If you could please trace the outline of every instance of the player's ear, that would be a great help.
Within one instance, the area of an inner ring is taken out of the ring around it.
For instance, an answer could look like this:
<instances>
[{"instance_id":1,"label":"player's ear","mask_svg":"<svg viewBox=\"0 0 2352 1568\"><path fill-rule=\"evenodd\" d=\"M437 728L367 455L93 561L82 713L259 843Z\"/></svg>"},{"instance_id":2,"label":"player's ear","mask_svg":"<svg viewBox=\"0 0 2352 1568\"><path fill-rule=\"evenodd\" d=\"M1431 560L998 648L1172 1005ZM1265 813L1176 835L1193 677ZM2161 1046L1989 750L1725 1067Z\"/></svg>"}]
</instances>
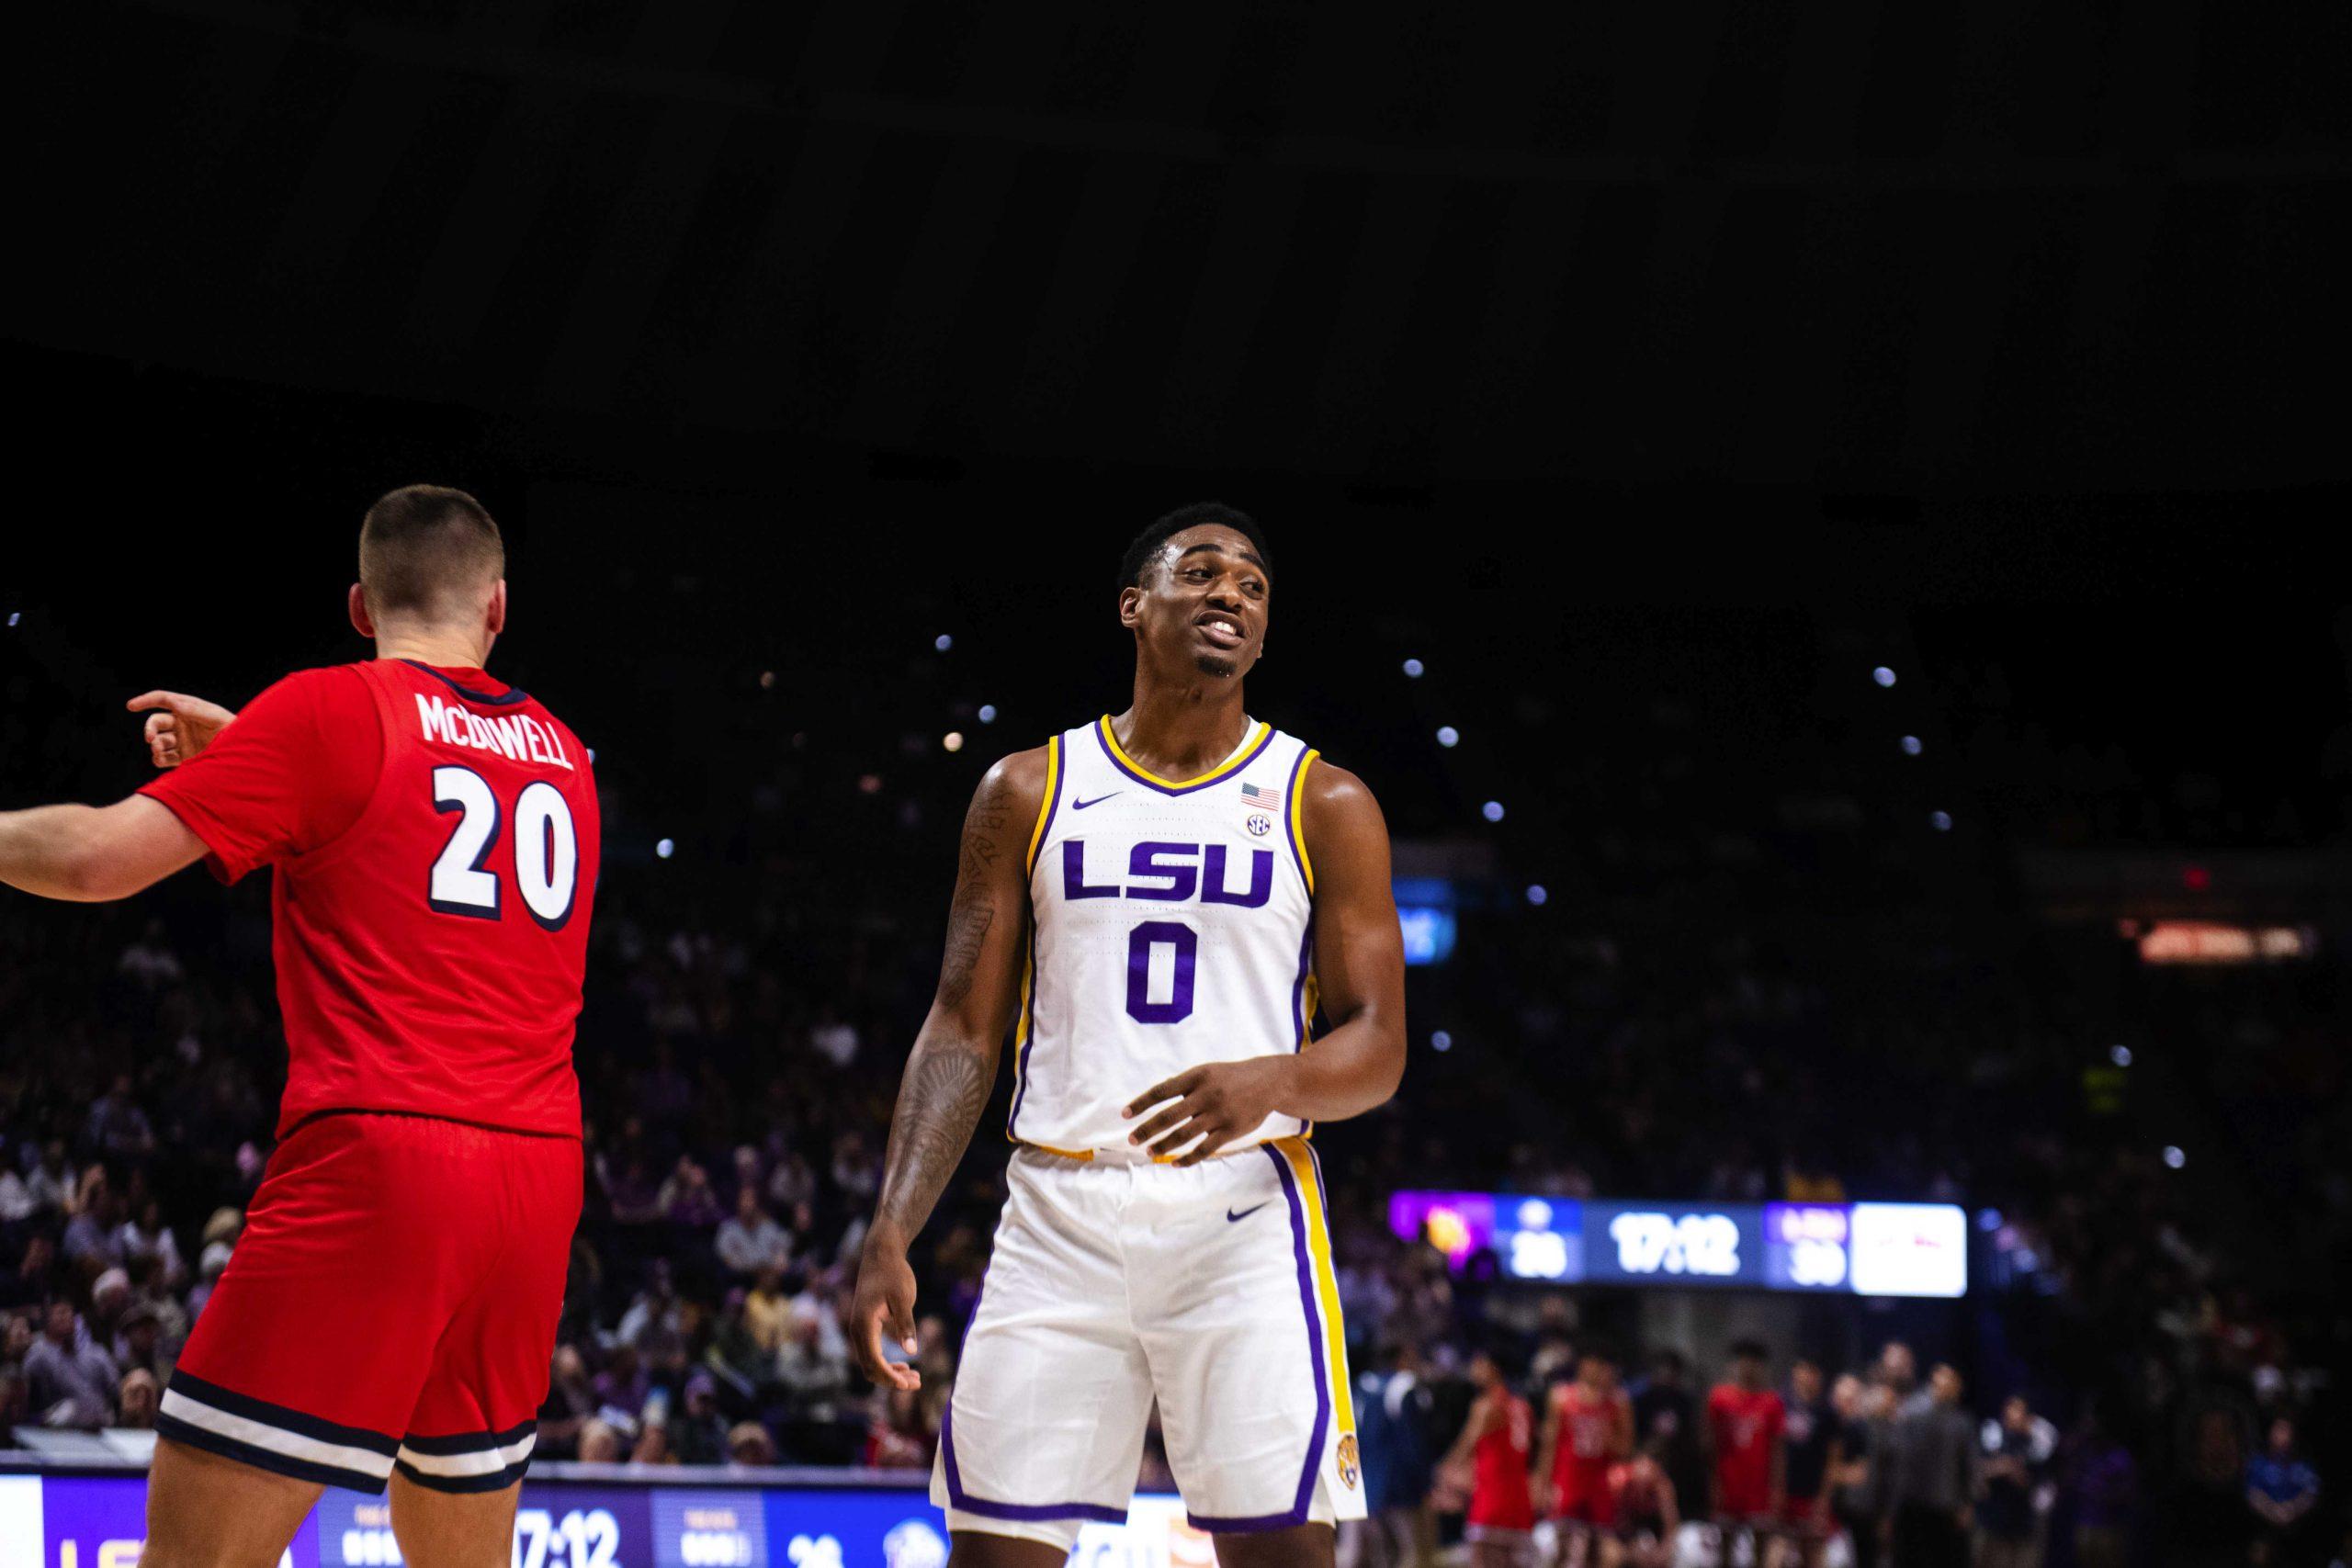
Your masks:
<instances>
[{"instance_id":1,"label":"player's ear","mask_svg":"<svg viewBox=\"0 0 2352 1568\"><path fill-rule=\"evenodd\" d=\"M506 619L508 604L507 582L502 578L495 583L487 606L486 629L493 637L503 633Z\"/></svg>"},{"instance_id":2,"label":"player's ear","mask_svg":"<svg viewBox=\"0 0 2352 1568\"><path fill-rule=\"evenodd\" d=\"M1122 626L1133 629L1137 623L1142 594L1140 587L1131 585L1121 590L1119 604L1119 616Z\"/></svg>"},{"instance_id":3,"label":"player's ear","mask_svg":"<svg viewBox=\"0 0 2352 1568\"><path fill-rule=\"evenodd\" d=\"M376 635L376 629L368 614L362 585L355 581L347 590L347 611L350 622L356 631L362 637L372 640Z\"/></svg>"}]
</instances>

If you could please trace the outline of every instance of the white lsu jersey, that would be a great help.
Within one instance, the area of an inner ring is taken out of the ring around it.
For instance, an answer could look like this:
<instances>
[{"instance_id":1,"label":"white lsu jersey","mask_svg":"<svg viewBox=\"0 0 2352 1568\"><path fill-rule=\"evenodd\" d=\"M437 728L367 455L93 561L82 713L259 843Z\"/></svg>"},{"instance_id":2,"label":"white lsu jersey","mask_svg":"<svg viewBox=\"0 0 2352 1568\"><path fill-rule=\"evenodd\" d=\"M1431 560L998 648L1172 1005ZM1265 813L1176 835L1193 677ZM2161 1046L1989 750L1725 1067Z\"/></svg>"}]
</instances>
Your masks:
<instances>
[{"instance_id":1,"label":"white lsu jersey","mask_svg":"<svg viewBox=\"0 0 2352 1568\"><path fill-rule=\"evenodd\" d=\"M1123 754L1107 716L1049 741L1047 791L1027 851L1034 922L1015 1044L1015 1089L1007 1132L1014 1141L1075 1157L1125 1147L1133 1125L1121 1110L1151 1086L1192 1066L1297 1050L1306 1043L1317 1001L1312 968L1312 868L1300 830L1301 786L1317 753L1294 738L1252 720L1238 750L1210 772L1184 782L1158 778ZM1300 1119L1272 1114L1231 1148L1304 1133Z\"/></svg>"}]
</instances>

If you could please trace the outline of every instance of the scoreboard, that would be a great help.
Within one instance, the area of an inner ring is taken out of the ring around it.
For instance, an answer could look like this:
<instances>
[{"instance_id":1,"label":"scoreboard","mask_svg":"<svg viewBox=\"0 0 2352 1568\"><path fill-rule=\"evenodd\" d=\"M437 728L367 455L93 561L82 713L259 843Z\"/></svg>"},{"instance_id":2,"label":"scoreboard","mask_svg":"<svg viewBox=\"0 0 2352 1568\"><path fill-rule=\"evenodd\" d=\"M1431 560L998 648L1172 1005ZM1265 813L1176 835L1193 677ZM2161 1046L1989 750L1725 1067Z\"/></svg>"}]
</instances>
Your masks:
<instances>
[{"instance_id":1,"label":"scoreboard","mask_svg":"<svg viewBox=\"0 0 2352 1568\"><path fill-rule=\"evenodd\" d=\"M656 1471L643 1483L585 1483L536 1474L524 1484L513 1545L512 1568L945 1568L949 1543L944 1517L917 1482L864 1486L666 1484ZM0 1474L0 1568L134 1568L144 1542L144 1474ZM1207 1537L1189 1528L1176 1497L1138 1495L1125 1524L1088 1524L1072 1559L1079 1568L1215 1568ZM279 1568L392 1568L401 1562L385 1499L330 1488L306 1520Z\"/></svg>"},{"instance_id":2,"label":"scoreboard","mask_svg":"<svg viewBox=\"0 0 2352 1568\"><path fill-rule=\"evenodd\" d=\"M1876 1203L1690 1204L1647 1200L1586 1199L1457 1191L1400 1190L1390 1199L1390 1229L1405 1240L1429 1240L1459 1269L1479 1249L1491 1249L1503 1274L1520 1280L1568 1284L1724 1287L1882 1297L1959 1298L1967 1289L1967 1222L1964 1211L1950 1204Z\"/></svg>"}]
</instances>

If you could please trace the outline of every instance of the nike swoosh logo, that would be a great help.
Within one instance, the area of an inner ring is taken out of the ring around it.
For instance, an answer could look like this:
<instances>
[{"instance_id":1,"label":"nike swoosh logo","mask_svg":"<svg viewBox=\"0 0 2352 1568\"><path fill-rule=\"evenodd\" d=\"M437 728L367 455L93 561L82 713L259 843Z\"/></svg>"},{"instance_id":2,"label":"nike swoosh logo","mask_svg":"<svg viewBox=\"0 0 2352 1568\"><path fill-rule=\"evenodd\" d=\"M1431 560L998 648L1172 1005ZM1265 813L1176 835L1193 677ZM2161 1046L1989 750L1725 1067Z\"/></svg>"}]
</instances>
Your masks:
<instances>
[{"instance_id":1,"label":"nike swoosh logo","mask_svg":"<svg viewBox=\"0 0 2352 1568\"><path fill-rule=\"evenodd\" d=\"M1268 1200L1237 1213L1229 1208L1227 1216L1228 1223L1237 1223L1268 1205L1272 1200Z\"/></svg>"},{"instance_id":2,"label":"nike swoosh logo","mask_svg":"<svg viewBox=\"0 0 2352 1568\"><path fill-rule=\"evenodd\" d=\"M1123 791L1114 791L1091 800L1080 799L1074 797L1070 807L1074 810L1082 810L1123 793Z\"/></svg>"}]
</instances>

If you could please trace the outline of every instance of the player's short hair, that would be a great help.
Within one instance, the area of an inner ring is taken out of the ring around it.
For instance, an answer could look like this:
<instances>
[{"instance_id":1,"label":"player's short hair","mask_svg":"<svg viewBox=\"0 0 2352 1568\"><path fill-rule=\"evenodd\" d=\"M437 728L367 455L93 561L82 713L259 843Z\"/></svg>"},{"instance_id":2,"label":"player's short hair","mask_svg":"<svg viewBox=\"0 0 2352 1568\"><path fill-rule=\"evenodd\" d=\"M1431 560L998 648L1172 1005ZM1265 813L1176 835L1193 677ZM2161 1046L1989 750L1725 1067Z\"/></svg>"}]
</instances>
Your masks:
<instances>
[{"instance_id":1,"label":"player's short hair","mask_svg":"<svg viewBox=\"0 0 2352 1568\"><path fill-rule=\"evenodd\" d=\"M1514 1344L1498 1337L1490 1337L1475 1343L1471 1350L1474 1357L1483 1357L1492 1363L1506 1382L1517 1382L1526 1374L1526 1361Z\"/></svg>"},{"instance_id":2,"label":"player's short hair","mask_svg":"<svg viewBox=\"0 0 2352 1568\"><path fill-rule=\"evenodd\" d=\"M365 515L359 539L359 580L371 614L378 615L406 614L431 616L459 607L451 601L463 591L481 588L504 575L503 536L488 512L472 495L456 489L419 484L396 489L378 500Z\"/></svg>"},{"instance_id":3,"label":"player's short hair","mask_svg":"<svg viewBox=\"0 0 2352 1568\"><path fill-rule=\"evenodd\" d=\"M1122 589L1141 585L1143 575L1167 541L1175 535L1191 528L1212 525L1228 527L1249 539L1269 573L1272 570L1271 553L1262 529L1250 516L1219 502L1198 502L1181 507L1161 516L1136 536L1126 548L1120 566L1119 585Z\"/></svg>"}]
</instances>

